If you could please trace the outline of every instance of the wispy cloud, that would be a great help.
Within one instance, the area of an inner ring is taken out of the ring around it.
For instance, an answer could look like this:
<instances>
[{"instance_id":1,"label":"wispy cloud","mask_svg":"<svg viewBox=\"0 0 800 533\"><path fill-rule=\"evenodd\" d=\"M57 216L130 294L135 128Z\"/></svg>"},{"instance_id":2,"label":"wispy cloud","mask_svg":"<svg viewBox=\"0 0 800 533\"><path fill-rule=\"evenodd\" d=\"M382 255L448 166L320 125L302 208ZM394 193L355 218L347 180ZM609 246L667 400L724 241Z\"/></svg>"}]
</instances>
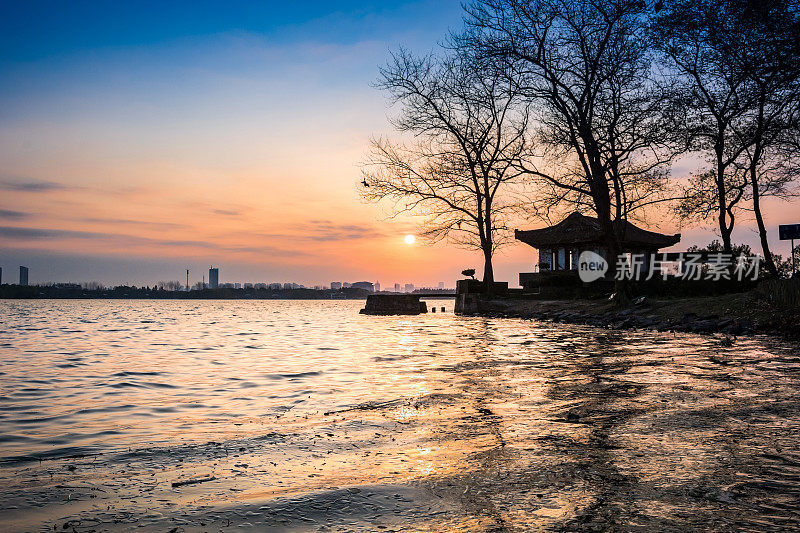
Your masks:
<instances>
[{"instance_id":1,"label":"wispy cloud","mask_svg":"<svg viewBox=\"0 0 800 533\"><path fill-rule=\"evenodd\" d=\"M385 233L378 230L372 226L353 224L339 224L329 220L312 220L308 223L293 227L294 231L285 233L260 233L258 237L319 242L331 242L386 237Z\"/></svg>"},{"instance_id":2,"label":"wispy cloud","mask_svg":"<svg viewBox=\"0 0 800 533\"><path fill-rule=\"evenodd\" d=\"M15 240L39 240L63 238L95 238L102 237L104 234L79 231L21 227L5 226L0 226L0 237Z\"/></svg>"},{"instance_id":3,"label":"wispy cloud","mask_svg":"<svg viewBox=\"0 0 800 533\"><path fill-rule=\"evenodd\" d=\"M235 210L221 209L215 209L214 208L213 213L221 215L230 216L240 216L241 214L240 212Z\"/></svg>"},{"instance_id":4,"label":"wispy cloud","mask_svg":"<svg viewBox=\"0 0 800 533\"><path fill-rule=\"evenodd\" d=\"M35 193L69 189L72 188L63 184L51 181L27 179L10 179L0 179L0 190L20 192L28 192Z\"/></svg>"},{"instance_id":5,"label":"wispy cloud","mask_svg":"<svg viewBox=\"0 0 800 533\"><path fill-rule=\"evenodd\" d=\"M328 220L313 220L300 228L301 235L305 238L314 241L340 241L383 237L384 233L372 226L353 224L344 224L338 223Z\"/></svg>"},{"instance_id":6,"label":"wispy cloud","mask_svg":"<svg viewBox=\"0 0 800 533\"><path fill-rule=\"evenodd\" d=\"M124 234L55 229L49 228L36 228L9 226L0 226L0 239L6 239L12 241L29 241L88 240L94 240L118 247L131 247L135 246L169 248L173 249L180 248L186 249L197 248L222 253L241 253L260 254L283 257L292 257L308 255L305 251L288 249L275 246L260 246L229 244L223 242L186 239L157 239Z\"/></svg>"},{"instance_id":7,"label":"wispy cloud","mask_svg":"<svg viewBox=\"0 0 800 533\"><path fill-rule=\"evenodd\" d=\"M86 217L77 219L82 222L101 224L130 226L147 227L158 229L179 229L186 228L187 225L169 222L149 221L126 219L105 218L97 217Z\"/></svg>"},{"instance_id":8,"label":"wispy cloud","mask_svg":"<svg viewBox=\"0 0 800 533\"><path fill-rule=\"evenodd\" d=\"M0 209L0 219L15 220L20 220L28 217L32 215L26 212L16 211L12 210Z\"/></svg>"}]
</instances>

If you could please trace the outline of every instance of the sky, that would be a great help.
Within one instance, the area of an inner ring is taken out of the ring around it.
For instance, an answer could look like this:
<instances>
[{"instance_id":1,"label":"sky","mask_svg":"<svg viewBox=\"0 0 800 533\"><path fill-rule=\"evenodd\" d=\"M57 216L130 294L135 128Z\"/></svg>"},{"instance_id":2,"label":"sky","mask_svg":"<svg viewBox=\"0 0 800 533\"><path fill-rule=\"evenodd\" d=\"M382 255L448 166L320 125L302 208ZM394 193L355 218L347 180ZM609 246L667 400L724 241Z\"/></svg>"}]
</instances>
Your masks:
<instances>
[{"instance_id":1,"label":"sky","mask_svg":"<svg viewBox=\"0 0 800 533\"><path fill-rule=\"evenodd\" d=\"M421 54L432 51L448 30L460 27L462 13L458 0L403 2L37 2L4 2L0 8L0 264L5 282L15 281L18 265L29 265L31 283L78 281L141 285L184 278L187 267L194 283L213 265L220 268L220 282L294 282L312 285L361 280L433 286L442 280L451 287L463 268L482 266L480 254L445 244L405 243L403 236L417 232L417 221L410 217L389 218L388 206L362 203L356 189L370 136L393 135L388 119L395 111L373 84L390 51L403 46ZM532 248L516 243L496 257L496 278L516 284L518 271L530 271L535 258ZM714 236L709 227L678 227L674 221L661 220L650 229L685 235L679 247L708 243ZM800 208L768 203L768 225L800 222ZM758 243L751 221L744 220L735 237L736 242ZM774 237L775 252L786 254L789 248Z\"/></svg>"}]
</instances>

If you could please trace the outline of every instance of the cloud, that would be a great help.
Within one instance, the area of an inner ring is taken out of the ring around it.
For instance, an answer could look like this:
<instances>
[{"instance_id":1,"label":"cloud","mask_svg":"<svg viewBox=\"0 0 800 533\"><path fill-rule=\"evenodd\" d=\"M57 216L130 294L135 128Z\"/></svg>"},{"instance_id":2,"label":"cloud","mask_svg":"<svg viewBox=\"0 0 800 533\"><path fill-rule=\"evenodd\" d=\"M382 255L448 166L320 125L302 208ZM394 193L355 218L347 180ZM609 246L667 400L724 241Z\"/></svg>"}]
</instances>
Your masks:
<instances>
[{"instance_id":1,"label":"cloud","mask_svg":"<svg viewBox=\"0 0 800 533\"><path fill-rule=\"evenodd\" d=\"M23 179L2 179L0 182L0 189L8 191L37 193L42 192L47 192L57 190L65 190L71 188L62 184L50 181Z\"/></svg>"},{"instance_id":2,"label":"cloud","mask_svg":"<svg viewBox=\"0 0 800 533\"><path fill-rule=\"evenodd\" d=\"M242 214L238 211L221 209L215 209L214 208L213 213L221 215L232 216L238 216Z\"/></svg>"},{"instance_id":3,"label":"cloud","mask_svg":"<svg viewBox=\"0 0 800 533\"><path fill-rule=\"evenodd\" d=\"M5 219L14 220L18 220L26 218L32 215L29 213L17 211L12 210L0 209L0 218Z\"/></svg>"},{"instance_id":4,"label":"cloud","mask_svg":"<svg viewBox=\"0 0 800 533\"><path fill-rule=\"evenodd\" d=\"M293 240L297 240L317 242L329 242L377 238L384 237L387 235L371 226L352 224L338 224L328 220L313 220L308 223L296 227L296 231L291 233L277 234L259 234L258 237Z\"/></svg>"},{"instance_id":5,"label":"cloud","mask_svg":"<svg viewBox=\"0 0 800 533\"><path fill-rule=\"evenodd\" d=\"M82 222L104 224L149 227L157 229L177 229L186 228L186 225L182 224L167 222L159 222L124 219L89 217L78 219Z\"/></svg>"},{"instance_id":6,"label":"cloud","mask_svg":"<svg viewBox=\"0 0 800 533\"><path fill-rule=\"evenodd\" d=\"M5 226L0 226L0 237L3 237L14 240L36 240L62 238L93 238L102 237L104 234L78 231L48 229Z\"/></svg>"},{"instance_id":7,"label":"cloud","mask_svg":"<svg viewBox=\"0 0 800 533\"><path fill-rule=\"evenodd\" d=\"M9 226L0 226L0 238L17 241L69 240L74 239L103 241L118 246L149 246L173 248L199 248L222 253L250 253L284 257L292 257L308 255L303 251L288 249L272 246L258 246L230 245L223 242L192 240L163 240L122 234L53 229L49 228L32 228Z\"/></svg>"},{"instance_id":8,"label":"cloud","mask_svg":"<svg viewBox=\"0 0 800 533\"><path fill-rule=\"evenodd\" d=\"M300 231L305 231L304 238L314 241L338 241L362 239L384 237L383 233L370 226L351 224L340 224L327 220L316 220L310 222Z\"/></svg>"}]
</instances>

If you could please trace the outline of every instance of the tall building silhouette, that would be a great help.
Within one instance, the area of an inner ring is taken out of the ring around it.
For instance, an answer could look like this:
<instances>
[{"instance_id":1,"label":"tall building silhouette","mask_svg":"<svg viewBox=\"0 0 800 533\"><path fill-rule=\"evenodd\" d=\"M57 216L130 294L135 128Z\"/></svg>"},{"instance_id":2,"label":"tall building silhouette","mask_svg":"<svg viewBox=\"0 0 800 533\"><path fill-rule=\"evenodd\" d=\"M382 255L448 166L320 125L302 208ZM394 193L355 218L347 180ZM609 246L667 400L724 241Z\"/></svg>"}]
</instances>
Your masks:
<instances>
[{"instance_id":1,"label":"tall building silhouette","mask_svg":"<svg viewBox=\"0 0 800 533\"><path fill-rule=\"evenodd\" d=\"M19 269L19 286L27 286L29 282L29 271L28 267L20 266Z\"/></svg>"},{"instance_id":2,"label":"tall building silhouette","mask_svg":"<svg viewBox=\"0 0 800 533\"><path fill-rule=\"evenodd\" d=\"M219 284L219 269L212 267L209 270L209 286L212 290L218 288Z\"/></svg>"}]
</instances>

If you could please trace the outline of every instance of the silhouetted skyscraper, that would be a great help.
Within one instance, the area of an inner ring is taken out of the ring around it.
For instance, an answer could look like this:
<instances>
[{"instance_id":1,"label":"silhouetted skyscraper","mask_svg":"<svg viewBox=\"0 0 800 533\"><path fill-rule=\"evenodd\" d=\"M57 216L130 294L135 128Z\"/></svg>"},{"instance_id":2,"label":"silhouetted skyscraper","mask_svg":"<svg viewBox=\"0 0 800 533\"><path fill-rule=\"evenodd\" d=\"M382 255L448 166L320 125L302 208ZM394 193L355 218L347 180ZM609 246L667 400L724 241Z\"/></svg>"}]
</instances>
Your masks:
<instances>
[{"instance_id":1,"label":"silhouetted skyscraper","mask_svg":"<svg viewBox=\"0 0 800 533\"><path fill-rule=\"evenodd\" d=\"M27 286L29 282L29 271L28 267L20 266L19 269L19 285L23 286Z\"/></svg>"},{"instance_id":2,"label":"silhouetted skyscraper","mask_svg":"<svg viewBox=\"0 0 800 533\"><path fill-rule=\"evenodd\" d=\"M0 285L2 285L2 267L0 267Z\"/></svg>"},{"instance_id":3,"label":"silhouetted skyscraper","mask_svg":"<svg viewBox=\"0 0 800 533\"><path fill-rule=\"evenodd\" d=\"M219 269L211 267L209 270L209 286L212 290L218 288L219 284Z\"/></svg>"}]
</instances>

